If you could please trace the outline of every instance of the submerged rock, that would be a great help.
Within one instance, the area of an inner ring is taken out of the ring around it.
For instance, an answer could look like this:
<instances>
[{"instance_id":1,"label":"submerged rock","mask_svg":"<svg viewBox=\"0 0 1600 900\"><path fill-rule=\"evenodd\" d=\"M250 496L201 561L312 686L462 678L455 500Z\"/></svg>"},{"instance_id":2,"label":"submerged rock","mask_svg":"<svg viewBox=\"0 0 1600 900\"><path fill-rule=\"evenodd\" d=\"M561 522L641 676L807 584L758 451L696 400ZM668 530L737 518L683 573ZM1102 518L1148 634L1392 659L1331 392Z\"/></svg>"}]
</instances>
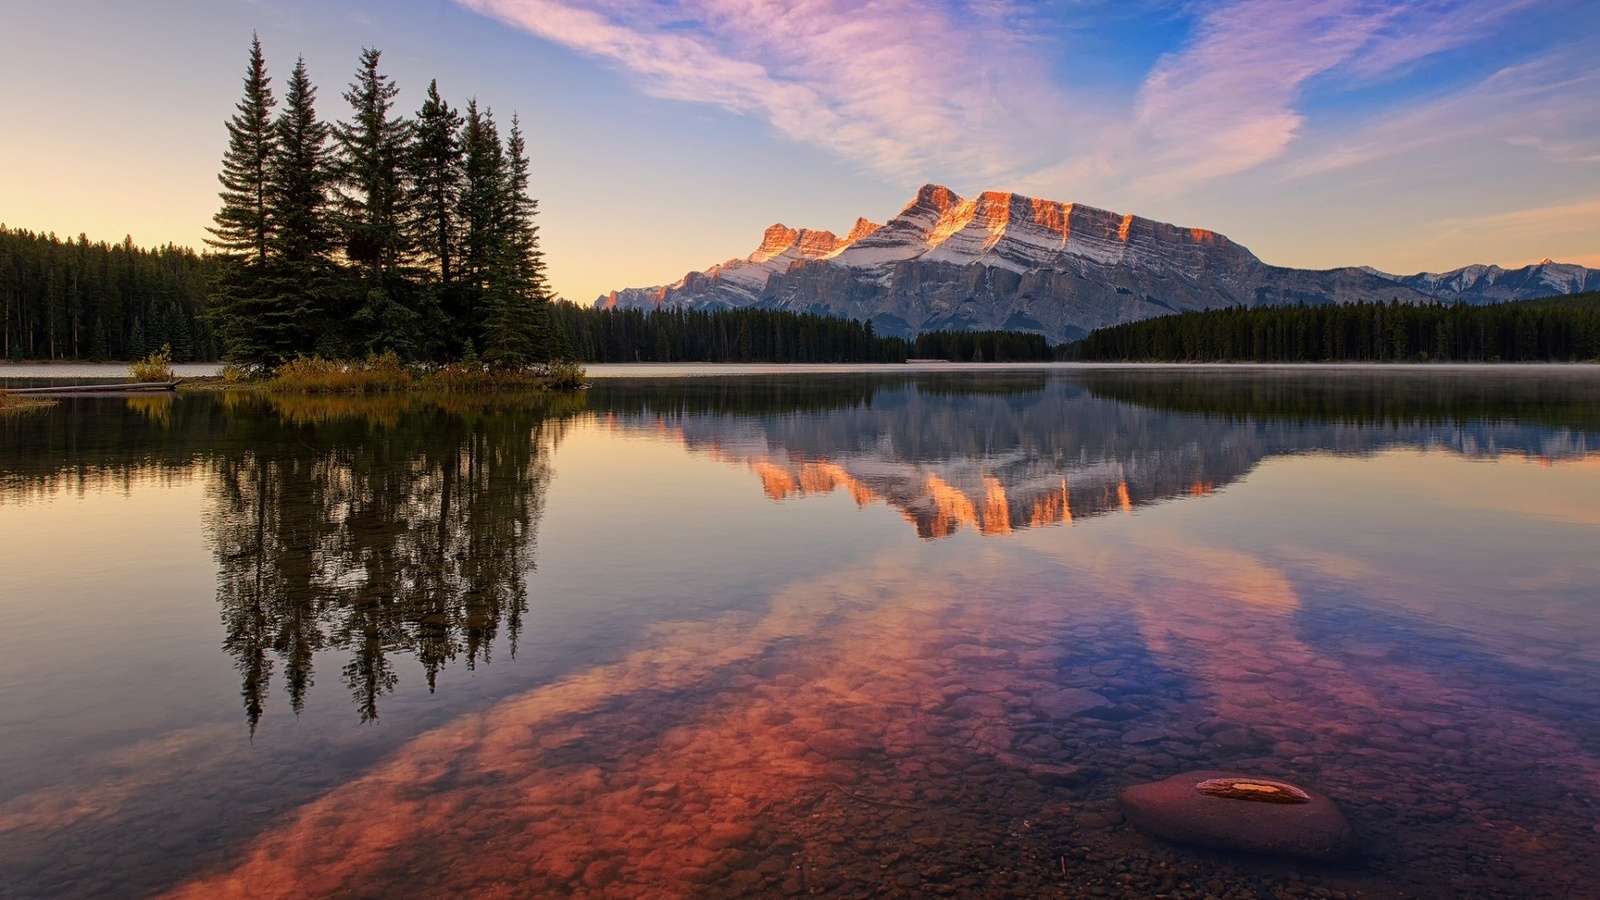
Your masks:
<instances>
[{"instance_id":1,"label":"submerged rock","mask_svg":"<svg viewBox=\"0 0 1600 900\"><path fill-rule=\"evenodd\" d=\"M1071 688L1039 692L1032 697L1033 706L1050 719L1064 720L1083 715L1093 715L1104 714L1113 708L1114 704L1102 695L1088 690Z\"/></svg>"},{"instance_id":2,"label":"submerged rock","mask_svg":"<svg viewBox=\"0 0 1600 900\"><path fill-rule=\"evenodd\" d=\"M1047 786L1069 786L1078 784L1086 780L1088 776L1080 767L1071 765L1059 765L1037 764L1028 767L1027 773L1032 780Z\"/></svg>"},{"instance_id":3,"label":"submerged rock","mask_svg":"<svg viewBox=\"0 0 1600 900\"><path fill-rule=\"evenodd\" d=\"M1124 788L1119 794L1126 817L1139 828L1159 837L1183 844L1326 861L1346 860L1355 850L1354 832L1334 802L1320 793L1285 782L1229 772L1203 770L1185 773L1157 782Z\"/></svg>"}]
</instances>

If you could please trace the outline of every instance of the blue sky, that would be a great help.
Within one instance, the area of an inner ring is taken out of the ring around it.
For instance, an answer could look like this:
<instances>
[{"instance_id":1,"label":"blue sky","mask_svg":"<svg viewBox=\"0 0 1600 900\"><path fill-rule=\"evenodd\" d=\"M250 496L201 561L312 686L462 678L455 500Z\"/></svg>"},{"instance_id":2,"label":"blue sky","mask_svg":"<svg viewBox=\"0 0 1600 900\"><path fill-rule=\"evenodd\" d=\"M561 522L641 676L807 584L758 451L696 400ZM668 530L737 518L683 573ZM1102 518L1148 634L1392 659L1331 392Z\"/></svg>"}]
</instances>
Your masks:
<instances>
[{"instance_id":1,"label":"blue sky","mask_svg":"<svg viewBox=\"0 0 1600 900\"><path fill-rule=\"evenodd\" d=\"M564 297L585 302L612 288L658 284L752 249L770 223L845 231L859 214L880 221L896 212L922 182L941 182L964 194L995 188L1225 232L1273 264L1314 267L1365 264L1403 273L1480 263L1520 264L1546 258L1600 265L1600 5L1586 0L1444 0L1397 4L1351 0L650 0L152 0L130 4L8 2L0 48L0 222L103 239L198 245L217 203L215 177L252 30L259 33L279 87L298 54L306 57L326 119L343 115L340 93L363 46L381 47L406 109L415 109L431 77L457 106L474 96L505 118L519 112L528 131L553 285Z\"/></svg>"}]
</instances>

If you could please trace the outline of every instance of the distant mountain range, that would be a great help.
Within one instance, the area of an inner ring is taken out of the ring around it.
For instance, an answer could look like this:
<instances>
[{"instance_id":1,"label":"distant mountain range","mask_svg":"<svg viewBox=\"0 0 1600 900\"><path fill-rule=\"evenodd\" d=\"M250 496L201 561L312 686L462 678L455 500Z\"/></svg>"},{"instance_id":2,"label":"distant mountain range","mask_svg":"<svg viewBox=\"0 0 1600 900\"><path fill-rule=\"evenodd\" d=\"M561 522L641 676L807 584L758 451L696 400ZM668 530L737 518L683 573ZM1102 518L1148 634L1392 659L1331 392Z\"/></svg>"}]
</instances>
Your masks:
<instances>
[{"instance_id":1,"label":"distant mountain range","mask_svg":"<svg viewBox=\"0 0 1600 900\"><path fill-rule=\"evenodd\" d=\"M880 225L863 218L842 238L830 232L771 225L755 253L687 274L675 284L615 291L596 300L599 308L671 308L716 309L751 307L830 314L872 321L879 334L910 336L922 331L1006 329L1041 333L1056 341L1073 340L1096 328L1177 312L1235 306L1372 301L1460 301L1473 304L1528 299L1600 289L1600 270L1548 261L1515 270L1477 264L1448 272L1398 276L1366 267L1308 270L1266 265L1244 247L1213 231L1176 226L1084 206L990 191L965 200L944 186L929 184L895 217Z\"/></svg>"}]
</instances>

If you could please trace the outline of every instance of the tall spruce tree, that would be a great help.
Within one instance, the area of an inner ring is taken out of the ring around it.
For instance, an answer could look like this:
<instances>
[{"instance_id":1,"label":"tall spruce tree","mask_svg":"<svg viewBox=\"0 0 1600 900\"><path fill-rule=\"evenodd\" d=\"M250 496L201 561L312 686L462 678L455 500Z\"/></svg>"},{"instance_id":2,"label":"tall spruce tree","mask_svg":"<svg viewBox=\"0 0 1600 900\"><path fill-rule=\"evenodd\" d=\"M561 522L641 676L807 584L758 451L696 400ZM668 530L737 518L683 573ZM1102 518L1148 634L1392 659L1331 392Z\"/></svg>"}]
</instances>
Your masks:
<instances>
[{"instance_id":1,"label":"tall spruce tree","mask_svg":"<svg viewBox=\"0 0 1600 900\"><path fill-rule=\"evenodd\" d=\"M426 98L417 115L412 142L409 206L412 216L410 223L411 240L425 269L442 284L449 284L455 276L458 237L457 204L463 176L463 149L460 133L464 119L438 94L437 81L429 84Z\"/></svg>"},{"instance_id":2,"label":"tall spruce tree","mask_svg":"<svg viewBox=\"0 0 1600 900\"><path fill-rule=\"evenodd\" d=\"M255 352L245 346L254 342L246 336L261 302L273 225L269 210L269 177L278 148L272 114L275 104L259 39L253 35L244 81L244 93L226 127L229 139L219 175L222 205L215 215L207 243L217 250L222 262L216 273L210 319L236 361L252 361ZM142 349L143 334L141 329L133 333L127 350Z\"/></svg>"},{"instance_id":3,"label":"tall spruce tree","mask_svg":"<svg viewBox=\"0 0 1600 900\"><path fill-rule=\"evenodd\" d=\"M223 254L244 262L265 263L271 229L267 209L268 174L276 147L276 136L271 115L275 104L259 39L253 35L244 82L244 95L236 105L236 113L226 124L229 142L218 178L223 188L219 195L223 205L215 215L207 243Z\"/></svg>"},{"instance_id":4,"label":"tall spruce tree","mask_svg":"<svg viewBox=\"0 0 1600 900\"><path fill-rule=\"evenodd\" d=\"M440 97L436 81L432 81L415 121L410 152L409 239L416 252L416 261L421 270L421 310L426 338L422 350L424 356L455 355L462 351L464 337L453 337L454 323L460 312L460 293L457 286L459 242L458 204L463 178L464 156L461 138L462 116Z\"/></svg>"},{"instance_id":5,"label":"tall spruce tree","mask_svg":"<svg viewBox=\"0 0 1600 900\"><path fill-rule=\"evenodd\" d=\"M353 318L364 333L361 339L370 352L393 350L404 356L415 355L420 334L416 292L405 277L412 253L408 237L409 208L408 169L412 124L403 118L390 118L399 87L378 71L381 52L375 49L363 49L354 82L343 96L352 108L352 119L334 128L340 151L340 219L346 257L354 265L359 282L357 309Z\"/></svg>"},{"instance_id":6,"label":"tall spruce tree","mask_svg":"<svg viewBox=\"0 0 1600 900\"><path fill-rule=\"evenodd\" d=\"M456 323L458 331L475 335L481 330L482 314L481 304L490 270L498 251L504 213L504 152L491 111L480 111L475 99L469 101L462 136L464 158L463 180L458 209L461 238L460 263L460 306Z\"/></svg>"},{"instance_id":7,"label":"tall spruce tree","mask_svg":"<svg viewBox=\"0 0 1600 900\"><path fill-rule=\"evenodd\" d=\"M484 299L483 356L493 367L514 369L549 361L552 356L551 324L543 257L538 245L538 228L533 221L538 204L529 194L529 169L525 140L515 114L504 150L500 157L498 232L490 262Z\"/></svg>"},{"instance_id":8,"label":"tall spruce tree","mask_svg":"<svg viewBox=\"0 0 1600 900\"><path fill-rule=\"evenodd\" d=\"M273 363L307 351L339 356L342 351L333 324L340 316L334 255L336 235L331 218L330 193L335 175L329 142L330 126L318 118L315 108L316 89L308 77L303 58L298 60L288 84L283 111L276 124L279 148L270 176L269 211L275 223L268 269L268 287L251 345L251 361Z\"/></svg>"}]
</instances>

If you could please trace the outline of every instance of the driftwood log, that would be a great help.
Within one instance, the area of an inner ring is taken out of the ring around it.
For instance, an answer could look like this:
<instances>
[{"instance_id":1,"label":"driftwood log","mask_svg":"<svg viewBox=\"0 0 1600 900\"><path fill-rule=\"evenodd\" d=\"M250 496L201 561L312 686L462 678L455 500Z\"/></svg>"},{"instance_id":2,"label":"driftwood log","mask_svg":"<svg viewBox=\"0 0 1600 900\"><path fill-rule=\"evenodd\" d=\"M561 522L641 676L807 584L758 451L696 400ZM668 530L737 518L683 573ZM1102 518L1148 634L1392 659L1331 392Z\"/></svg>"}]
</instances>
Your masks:
<instances>
[{"instance_id":1,"label":"driftwood log","mask_svg":"<svg viewBox=\"0 0 1600 900\"><path fill-rule=\"evenodd\" d=\"M154 393L175 391L181 379L165 382L110 383L20 388L7 388L7 392L14 395L48 396L67 395L117 395L135 393Z\"/></svg>"}]
</instances>

